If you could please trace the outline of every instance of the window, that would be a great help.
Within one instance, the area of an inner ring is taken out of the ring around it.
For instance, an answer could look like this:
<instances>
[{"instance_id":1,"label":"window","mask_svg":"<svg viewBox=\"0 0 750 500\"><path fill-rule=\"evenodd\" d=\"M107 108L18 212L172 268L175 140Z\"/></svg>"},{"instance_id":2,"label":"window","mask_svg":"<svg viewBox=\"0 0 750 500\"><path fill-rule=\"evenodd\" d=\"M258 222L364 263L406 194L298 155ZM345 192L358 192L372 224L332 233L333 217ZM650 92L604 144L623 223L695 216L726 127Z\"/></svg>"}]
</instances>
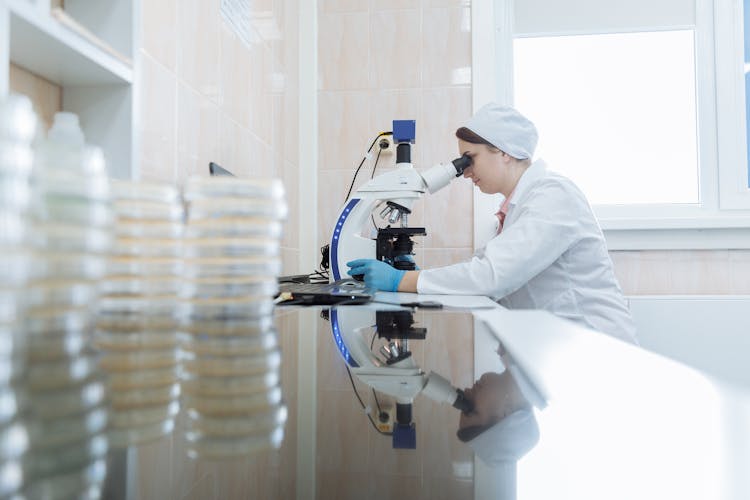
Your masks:
<instances>
[{"instance_id":1,"label":"window","mask_svg":"<svg viewBox=\"0 0 750 500\"><path fill-rule=\"evenodd\" d=\"M745 40L743 2L700 0L630 0L496 0L492 3L474 2L472 34L476 52L473 62L475 108L490 99L512 103L536 122L540 130L539 156L546 158L553 168L569 176L587 193L612 248L750 248L750 154L745 93ZM495 41L491 55L483 47L488 38Z\"/></svg>"},{"instance_id":2,"label":"window","mask_svg":"<svg viewBox=\"0 0 750 500\"><path fill-rule=\"evenodd\" d=\"M537 126L541 132L537 155L547 161L553 169L571 178L585 192L591 204L698 204L700 200L696 132L694 39L692 30L518 38L514 39L514 102Z\"/></svg>"}]
</instances>

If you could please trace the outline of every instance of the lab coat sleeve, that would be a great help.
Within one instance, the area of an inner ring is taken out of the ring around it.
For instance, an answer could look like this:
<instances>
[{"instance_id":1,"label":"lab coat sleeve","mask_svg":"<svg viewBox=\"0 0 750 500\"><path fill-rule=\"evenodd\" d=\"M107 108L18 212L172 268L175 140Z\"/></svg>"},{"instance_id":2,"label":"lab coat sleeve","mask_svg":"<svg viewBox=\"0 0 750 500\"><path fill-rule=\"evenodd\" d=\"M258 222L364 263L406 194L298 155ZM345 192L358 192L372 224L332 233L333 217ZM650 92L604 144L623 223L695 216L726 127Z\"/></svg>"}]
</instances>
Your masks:
<instances>
[{"instance_id":1,"label":"lab coat sleeve","mask_svg":"<svg viewBox=\"0 0 750 500\"><path fill-rule=\"evenodd\" d=\"M514 208L520 213L501 233L490 240L484 250L477 252L470 261L453 265L421 271L417 285L418 293L484 295L499 299L515 291L554 262L584 234L582 224L591 218L588 204L581 194L560 183L549 183L529 193L528 199Z\"/></svg>"}]
</instances>

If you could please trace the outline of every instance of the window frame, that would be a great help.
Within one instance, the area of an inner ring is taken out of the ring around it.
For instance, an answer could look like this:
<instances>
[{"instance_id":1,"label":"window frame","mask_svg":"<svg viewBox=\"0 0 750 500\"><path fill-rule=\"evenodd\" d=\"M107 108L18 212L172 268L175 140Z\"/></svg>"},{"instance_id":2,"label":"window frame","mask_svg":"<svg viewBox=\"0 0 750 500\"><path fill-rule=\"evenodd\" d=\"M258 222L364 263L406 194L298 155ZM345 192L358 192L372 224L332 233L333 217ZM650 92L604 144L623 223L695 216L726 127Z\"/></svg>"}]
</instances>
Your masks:
<instances>
[{"instance_id":1,"label":"window frame","mask_svg":"<svg viewBox=\"0 0 750 500\"><path fill-rule=\"evenodd\" d=\"M696 0L695 26L671 26L667 29L693 29L695 34L696 84L700 204L597 205L593 207L611 250L661 249L750 249L750 194L745 133L743 53L744 48L742 1ZM472 43L473 105L476 111L483 103L493 100L512 103L513 85L512 65L513 55L513 0L494 0L490 2L472 2ZM492 213L497 209L498 198L475 193L475 213ZM482 247L488 238L487 223L475 220L475 246ZM634 28L630 31L654 31L658 29L651 26L645 29ZM539 33L544 36L564 33ZM575 34L593 34L576 31Z\"/></svg>"}]
</instances>

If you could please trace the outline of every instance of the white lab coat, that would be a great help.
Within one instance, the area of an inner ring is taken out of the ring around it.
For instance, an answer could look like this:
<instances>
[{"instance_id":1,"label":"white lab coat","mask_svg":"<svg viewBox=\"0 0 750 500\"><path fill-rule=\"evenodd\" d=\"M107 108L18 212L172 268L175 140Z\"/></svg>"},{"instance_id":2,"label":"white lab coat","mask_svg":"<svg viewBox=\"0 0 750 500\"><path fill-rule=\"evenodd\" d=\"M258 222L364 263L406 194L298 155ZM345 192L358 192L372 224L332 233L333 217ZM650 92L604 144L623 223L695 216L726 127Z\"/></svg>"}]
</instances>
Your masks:
<instances>
[{"instance_id":1,"label":"white lab coat","mask_svg":"<svg viewBox=\"0 0 750 500\"><path fill-rule=\"evenodd\" d=\"M417 285L417 292L431 294L461 294L490 296L509 309L542 309L593 329L637 344L634 323L615 276L602 232L584 195L569 179L548 171L543 161L537 160L525 171L511 196L502 232L493 238L467 262L421 271Z\"/></svg>"}]
</instances>

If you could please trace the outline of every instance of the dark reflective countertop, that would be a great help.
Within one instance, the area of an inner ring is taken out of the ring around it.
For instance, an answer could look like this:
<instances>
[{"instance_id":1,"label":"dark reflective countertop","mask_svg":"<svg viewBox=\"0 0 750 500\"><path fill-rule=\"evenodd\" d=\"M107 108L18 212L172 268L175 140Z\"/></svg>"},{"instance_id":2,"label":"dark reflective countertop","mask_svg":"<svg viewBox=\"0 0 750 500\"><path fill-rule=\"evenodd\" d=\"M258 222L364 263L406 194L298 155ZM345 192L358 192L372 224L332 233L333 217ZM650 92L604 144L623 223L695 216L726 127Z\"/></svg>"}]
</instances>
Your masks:
<instances>
[{"instance_id":1,"label":"dark reflective countertop","mask_svg":"<svg viewBox=\"0 0 750 500\"><path fill-rule=\"evenodd\" d=\"M29 395L33 419L25 421L37 451L25 458L24 471L35 470L45 478L29 496L57 498L79 496L132 499L447 498L560 499L643 498L749 498L750 487L743 476L750 454L750 408L746 391L721 385L691 369L540 312L495 310L414 310L371 304L333 308L276 308L273 320L192 325L176 339L155 336L119 353L114 347L96 356L98 364L91 365L89 351L68 358L56 373L79 377L76 391L60 392L55 399L48 389ZM83 408L75 417L51 419L72 400ZM106 411L106 427L95 415ZM53 417L38 422L44 411Z\"/></svg>"}]
</instances>

